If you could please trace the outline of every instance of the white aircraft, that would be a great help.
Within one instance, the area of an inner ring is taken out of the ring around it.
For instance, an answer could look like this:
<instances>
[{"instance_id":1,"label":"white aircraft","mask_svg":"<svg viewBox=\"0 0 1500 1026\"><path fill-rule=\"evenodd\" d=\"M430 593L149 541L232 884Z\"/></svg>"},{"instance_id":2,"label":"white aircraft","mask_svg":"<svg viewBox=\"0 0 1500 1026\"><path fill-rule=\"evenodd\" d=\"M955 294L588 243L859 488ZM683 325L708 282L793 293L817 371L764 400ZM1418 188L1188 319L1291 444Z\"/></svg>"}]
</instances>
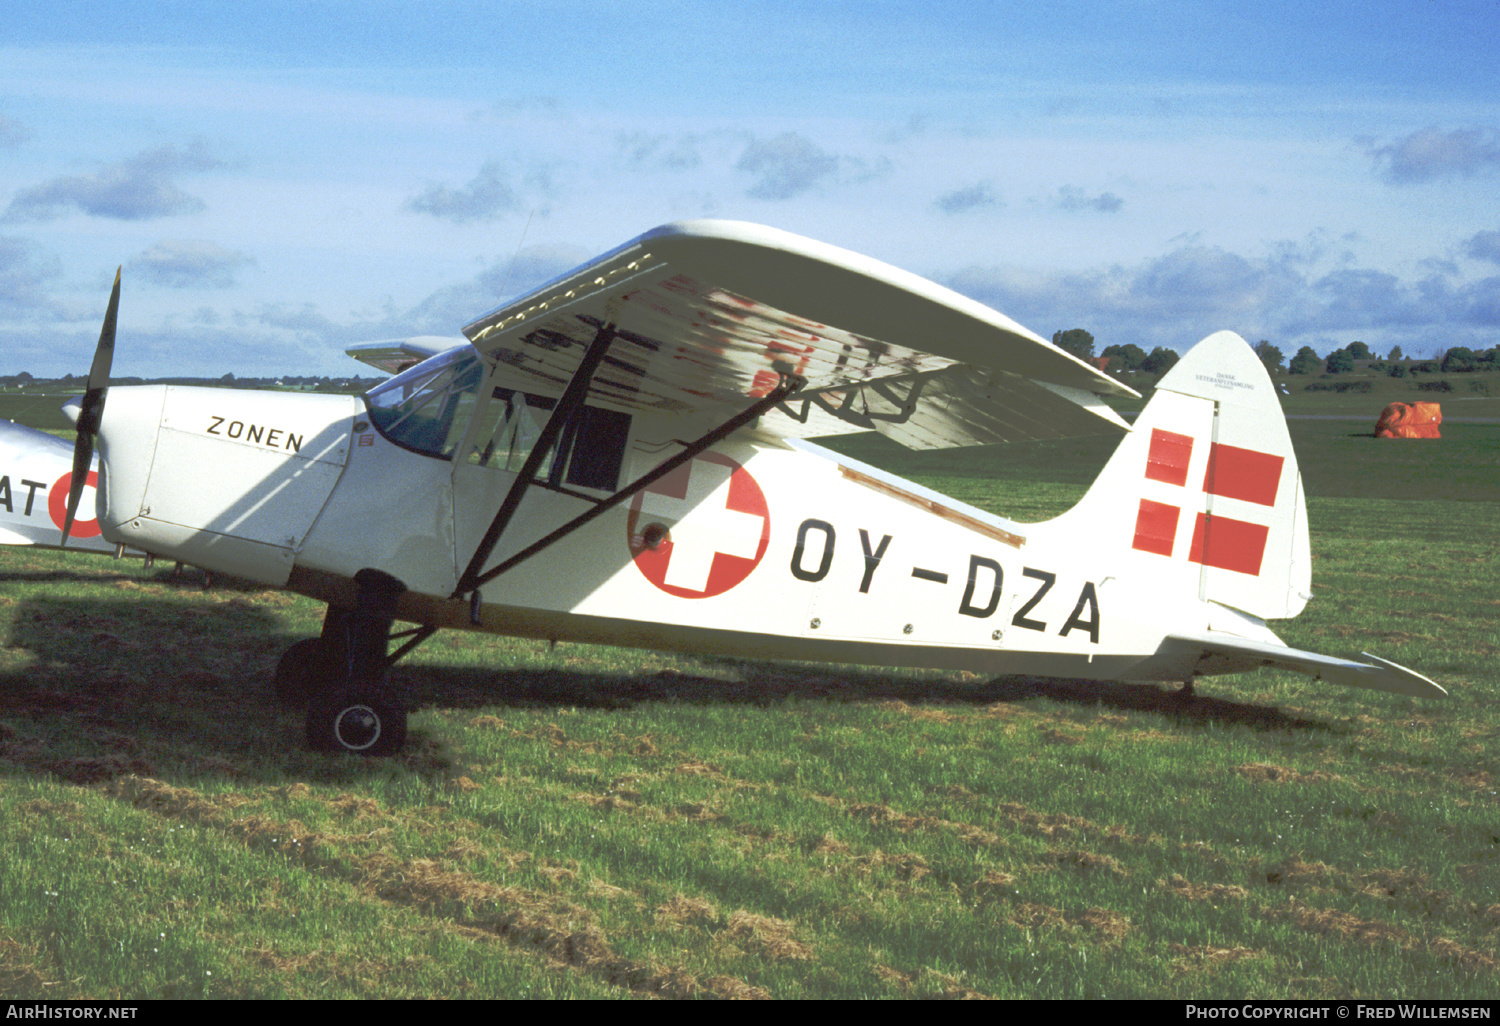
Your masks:
<instances>
[{"instance_id":1,"label":"white aircraft","mask_svg":"<svg viewBox=\"0 0 1500 1026\"><path fill-rule=\"evenodd\" d=\"M384 681L389 665L440 627L689 652L1111 680L1183 682L1270 665L1334 683L1425 697L1446 694L1428 678L1374 656L1348 660L1287 648L1264 621L1298 615L1309 598L1310 558L1303 488L1274 388L1250 347L1229 331L1209 336L1176 365L1131 427L1100 399L1134 392L993 310L930 282L869 258L764 226L699 220L659 227L471 323L460 341L420 339L355 347L353 355L399 373L361 397L160 386L105 387L119 293L117 279L87 396L68 405L80 431L74 465L86 466L96 437L102 466L96 519L104 540L301 593L328 604L322 637L293 645L276 671L283 699L307 698L307 736L314 748L386 756L402 747L407 713ZM806 437L873 429L917 449L1116 431L1129 432L1081 503L1049 523L1014 524L805 441ZM419 625L393 637L393 620Z\"/></svg>"},{"instance_id":2,"label":"white aircraft","mask_svg":"<svg viewBox=\"0 0 1500 1026\"><path fill-rule=\"evenodd\" d=\"M60 548L72 477L73 446L51 434L8 421L0 421L0 545L21 545ZM72 547L114 552L115 546L103 540L97 521L90 518L72 523ZM97 482L97 465L88 467L83 494L92 495Z\"/></svg>"}]
</instances>

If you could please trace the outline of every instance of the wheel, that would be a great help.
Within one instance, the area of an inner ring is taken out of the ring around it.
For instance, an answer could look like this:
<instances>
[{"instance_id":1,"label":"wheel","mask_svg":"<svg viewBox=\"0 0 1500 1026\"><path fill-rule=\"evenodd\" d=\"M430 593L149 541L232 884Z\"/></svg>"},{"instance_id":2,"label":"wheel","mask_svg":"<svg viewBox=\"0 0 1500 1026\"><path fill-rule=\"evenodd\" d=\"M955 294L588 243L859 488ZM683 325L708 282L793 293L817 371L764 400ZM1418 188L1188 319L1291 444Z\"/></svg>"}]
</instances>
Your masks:
<instances>
[{"instance_id":1,"label":"wheel","mask_svg":"<svg viewBox=\"0 0 1500 1026\"><path fill-rule=\"evenodd\" d=\"M314 696L326 690L338 678L338 668L328 646L320 639L307 639L291 645L279 660L273 679L273 692L276 702L283 707L292 709L305 708Z\"/></svg>"},{"instance_id":2,"label":"wheel","mask_svg":"<svg viewBox=\"0 0 1500 1026\"><path fill-rule=\"evenodd\" d=\"M386 689L378 687L353 687L314 697L309 706L306 719L307 742L313 750L332 753L345 752L374 757L394 756L403 747L407 732L407 712L403 705L393 699Z\"/></svg>"}]
</instances>

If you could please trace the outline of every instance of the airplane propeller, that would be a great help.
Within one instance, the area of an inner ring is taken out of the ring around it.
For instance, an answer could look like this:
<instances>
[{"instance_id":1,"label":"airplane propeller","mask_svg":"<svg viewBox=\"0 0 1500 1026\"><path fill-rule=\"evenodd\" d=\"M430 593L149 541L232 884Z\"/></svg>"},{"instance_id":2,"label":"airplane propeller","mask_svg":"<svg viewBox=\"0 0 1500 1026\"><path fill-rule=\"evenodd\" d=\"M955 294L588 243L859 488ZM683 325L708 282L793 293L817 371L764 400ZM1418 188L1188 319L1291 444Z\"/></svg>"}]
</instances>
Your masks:
<instances>
[{"instance_id":1,"label":"airplane propeller","mask_svg":"<svg viewBox=\"0 0 1500 1026\"><path fill-rule=\"evenodd\" d=\"M87 480L93 455L94 443L102 418L113 357L121 280L118 268L80 407L75 422L77 430L66 513L62 530L62 545L66 545Z\"/></svg>"}]
</instances>

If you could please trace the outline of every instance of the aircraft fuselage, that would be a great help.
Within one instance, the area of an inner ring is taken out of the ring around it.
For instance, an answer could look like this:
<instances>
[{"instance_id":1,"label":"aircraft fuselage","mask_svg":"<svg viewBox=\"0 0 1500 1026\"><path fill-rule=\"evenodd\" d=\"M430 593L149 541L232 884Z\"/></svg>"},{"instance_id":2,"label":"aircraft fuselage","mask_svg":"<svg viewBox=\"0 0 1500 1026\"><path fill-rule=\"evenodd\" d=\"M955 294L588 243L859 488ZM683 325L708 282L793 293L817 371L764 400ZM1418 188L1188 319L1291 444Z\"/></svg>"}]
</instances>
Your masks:
<instances>
[{"instance_id":1,"label":"aircraft fuselage","mask_svg":"<svg viewBox=\"0 0 1500 1026\"><path fill-rule=\"evenodd\" d=\"M112 389L100 444L108 472L99 521L107 537L160 555L296 591L347 609L354 604L354 574L366 567L382 569L407 585L396 615L411 622L540 638L763 657L1112 678L1173 679L1186 675L1182 660L1156 657L1165 624L1207 627L1204 605L1137 594L1088 537L1061 537L1046 525L1014 524L806 443L789 443L742 431L480 589L477 624L469 601L451 597L468 558L517 474L476 460L411 451L378 429L364 403L351 397L161 386ZM587 487L557 473L532 485L487 565L496 565L609 494L609 488ZM680 419L635 417L615 477L622 484L654 467L685 431Z\"/></svg>"}]
</instances>

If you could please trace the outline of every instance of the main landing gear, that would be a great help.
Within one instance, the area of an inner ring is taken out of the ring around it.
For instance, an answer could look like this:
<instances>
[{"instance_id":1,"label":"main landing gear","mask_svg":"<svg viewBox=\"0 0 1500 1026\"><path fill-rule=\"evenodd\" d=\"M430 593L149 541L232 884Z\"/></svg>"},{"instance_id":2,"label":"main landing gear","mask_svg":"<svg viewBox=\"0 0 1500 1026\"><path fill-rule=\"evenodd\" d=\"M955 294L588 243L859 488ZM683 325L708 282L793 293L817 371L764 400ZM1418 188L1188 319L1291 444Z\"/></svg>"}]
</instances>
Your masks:
<instances>
[{"instance_id":1,"label":"main landing gear","mask_svg":"<svg viewBox=\"0 0 1500 1026\"><path fill-rule=\"evenodd\" d=\"M331 753L346 752L367 756L391 756L402 750L407 734L407 709L386 680L388 643L397 600L406 589L403 583L387 573L366 568L355 575L358 591L354 610L328 607L320 637L295 643L283 655L275 671L274 690L277 701L288 708L306 706L306 738L312 750ZM418 632L423 638L432 632L426 628Z\"/></svg>"}]
</instances>

